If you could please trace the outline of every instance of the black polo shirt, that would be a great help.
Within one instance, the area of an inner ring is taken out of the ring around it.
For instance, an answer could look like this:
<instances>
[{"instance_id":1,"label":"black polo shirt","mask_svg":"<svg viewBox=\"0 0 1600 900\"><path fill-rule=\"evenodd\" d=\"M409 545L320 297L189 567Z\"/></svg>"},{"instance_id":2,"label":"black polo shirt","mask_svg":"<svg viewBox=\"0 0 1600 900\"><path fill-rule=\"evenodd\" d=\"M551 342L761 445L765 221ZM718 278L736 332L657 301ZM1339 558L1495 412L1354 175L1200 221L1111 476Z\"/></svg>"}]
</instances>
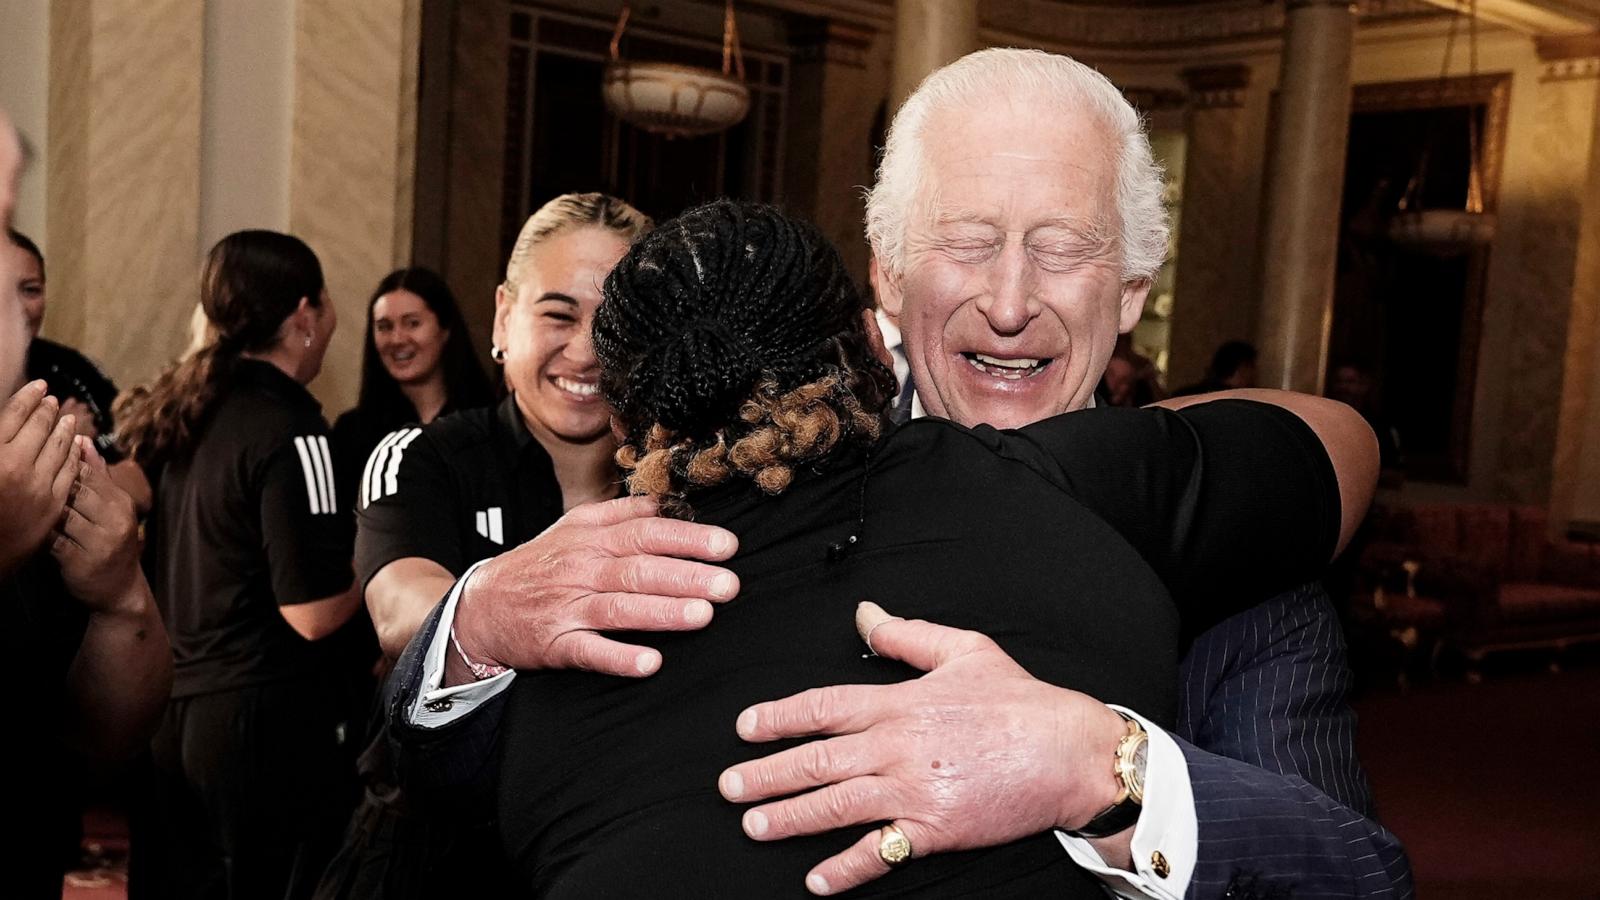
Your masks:
<instances>
[{"instance_id":1,"label":"black polo shirt","mask_svg":"<svg viewBox=\"0 0 1600 900\"><path fill-rule=\"evenodd\" d=\"M378 444L363 470L357 510L356 572L364 585L387 564L401 558L418 557L431 560L458 577L469 566L534 538L563 514L563 497L548 454L526 427L512 395L495 407L469 410L441 417L426 426L397 430Z\"/></svg>"},{"instance_id":2,"label":"black polo shirt","mask_svg":"<svg viewBox=\"0 0 1600 900\"><path fill-rule=\"evenodd\" d=\"M7 786L5 809L0 819L11 823L7 840L6 895L50 897L49 890L59 891L64 868L61 851L61 826L71 813L65 798L82 777L79 762L63 739L74 701L69 689L71 668L80 649L88 625L89 611L66 591L57 566L47 550L41 550L15 571L0 578L0 612L7 623L0 631L0 651L9 666L26 680L29 710L26 722L16 721L0 749L0 768L15 775Z\"/></svg>"},{"instance_id":3,"label":"black polo shirt","mask_svg":"<svg viewBox=\"0 0 1600 900\"><path fill-rule=\"evenodd\" d=\"M297 677L322 677L326 657L288 625L277 607L325 599L345 591L351 584L352 531L350 517L339 510L326 427L316 400L298 383L270 363L240 359L190 449L168 461L156 474L156 498L147 532L146 566L172 642L176 665L173 696L178 697L247 687Z\"/></svg>"}]
</instances>

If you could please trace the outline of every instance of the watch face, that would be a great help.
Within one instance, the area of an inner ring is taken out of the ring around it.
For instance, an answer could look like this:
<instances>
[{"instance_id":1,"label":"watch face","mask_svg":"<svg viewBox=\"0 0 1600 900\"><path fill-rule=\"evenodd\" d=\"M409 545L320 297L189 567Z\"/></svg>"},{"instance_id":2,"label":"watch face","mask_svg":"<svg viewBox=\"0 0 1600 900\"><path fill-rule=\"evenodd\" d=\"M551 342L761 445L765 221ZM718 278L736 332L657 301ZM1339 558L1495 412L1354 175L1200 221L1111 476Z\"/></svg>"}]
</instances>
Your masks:
<instances>
[{"instance_id":1,"label":"watch face","mask_svg":"<svg viewBox=\"0 0 1600 900\"><path fill-rule=\"evenodd\" d=\"M1122 768L1126 785L1132 798L1137 802L1142 804L1143 799L1144 781L1146 773L1148 754L1148 740L1142 734L1128 760L1130 764Z\"/></svg>"}]
</instances>

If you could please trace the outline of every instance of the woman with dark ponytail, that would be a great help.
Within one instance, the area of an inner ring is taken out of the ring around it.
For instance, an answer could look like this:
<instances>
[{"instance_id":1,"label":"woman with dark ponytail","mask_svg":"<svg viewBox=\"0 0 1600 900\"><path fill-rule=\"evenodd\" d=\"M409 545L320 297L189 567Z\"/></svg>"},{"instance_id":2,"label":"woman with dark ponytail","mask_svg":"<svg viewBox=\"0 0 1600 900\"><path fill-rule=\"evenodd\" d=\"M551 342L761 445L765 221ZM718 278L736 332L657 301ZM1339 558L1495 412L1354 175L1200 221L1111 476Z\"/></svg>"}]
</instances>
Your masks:
<instances>
[{"instance_id":1,"label":"woman with dark ponytail","mask_svg":"<svg viewBox=\"0 0 1600 900\"><path fill-rule=\"evenodd\" d=\"M522 887L534 896L803 896L853 887L820 881L815 866L835 854L852 853L849 871L883 877L859 889L862 896L1104 897L1104 886L1070 859L1052 829L1079 829L1106 817L1027 822L1009 845L980 849L938 846L936 824L903 820L878 833L868 830L896 814L887 771L940 786L1013 749L1005 722L964 757L940 761L870 758L873 744L848 733L786 767L837 782L809 800L856 818L862 830L809 835L796 801L741 815L741 798L785 791L783 778L743 780L729 769L771 751L734 733L742 709L822 685L881 685L919 677L913 667L865 652L855 627L858 602L872 598L902 615L984 633L1049 692L1080 691L1134 708L1074 724L1110 741L1143 736L1143 721L1173 724L1180 634L1308 579L1329 562L1365 509L1341 510L1340 481L1370 494L1376 456L1359 440L1360 418L1320 399L1268 392L1183 408L1077 411L1009 432L925 418L891 430L884 417L895 390L872 315L833 248L811 227L766 206L723 201L694 209L638 241L608 277L592 335L631 493L655 497L666 512L734 530L739 593L704 630L653 633L665 664L640 682L575 671L516 673L498 730L498 826ZM905 728L924 727L939 711L906 710ZM467 659L482 645L463 633L454 648Z\"/></svg>"},{"instance_id":2,"label":"woman with dark ponytail","mask_svg":"<svg viewBox=\"0 0 1600 900\"><path fill-rule=\"evenodd\" d=\"M124 447L149 475L156 494L147 530L146 567L172 641L176 667L172 696L153 744L154 782L135 822L138 859L130 886L135 895L167 898L301 896L326 864L353 790L341 741L343 708L328 686L331 664L316 642L338 630L360 605L352 584L350 518L339 506L326 423L305 385L319 373L336 320L317 257L301 240L270 231L243 231L226 237L210 252L202 275L201 302L208 325L203 343L149 384L121 397L117 411Z\"/></svg>"}]
</instances>

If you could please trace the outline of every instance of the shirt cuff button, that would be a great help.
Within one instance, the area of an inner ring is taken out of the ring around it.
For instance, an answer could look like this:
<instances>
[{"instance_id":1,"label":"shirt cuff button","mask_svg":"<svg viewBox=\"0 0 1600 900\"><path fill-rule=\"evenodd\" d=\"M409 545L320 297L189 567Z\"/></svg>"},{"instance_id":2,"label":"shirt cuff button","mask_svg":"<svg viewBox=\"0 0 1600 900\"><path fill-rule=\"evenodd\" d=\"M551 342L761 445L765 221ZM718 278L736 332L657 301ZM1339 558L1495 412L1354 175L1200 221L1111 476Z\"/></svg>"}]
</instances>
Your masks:
<instances>
[{"instance_id":1,"label":"shirt cuff button","mask_svg":"<svg viewBox=\"0 0 1600 900\"><path fill-rule=\"evenodd\" d=\"M1161 852L1158 850L1151 853L1151 866L1156 875L1162 878L1168 877L1171 870L1169 862Z\"/></svg>"}]
</instances>

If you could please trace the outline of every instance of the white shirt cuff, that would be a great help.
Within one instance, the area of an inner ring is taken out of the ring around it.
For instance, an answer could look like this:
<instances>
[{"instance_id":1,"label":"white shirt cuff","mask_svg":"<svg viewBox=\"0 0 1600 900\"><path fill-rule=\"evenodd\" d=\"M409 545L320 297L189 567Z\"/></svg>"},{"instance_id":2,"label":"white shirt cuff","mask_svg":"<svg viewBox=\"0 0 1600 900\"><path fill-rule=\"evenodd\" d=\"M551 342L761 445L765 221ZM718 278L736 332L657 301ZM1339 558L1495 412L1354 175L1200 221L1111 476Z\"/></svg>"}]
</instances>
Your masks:
<instances>
[{"instance_id":1,"label":"white shirt cuff","mask_svg":"<svg viewBox=\"0 0 1600 900\"><path fill-rule=\"evenodd\" d=\"M451 629L457 604L463 587L485 560L471 566L453 586L449 594L431 642L424 655L422 682L417 697L407 712L409 724L424 728L437 728L455 721L467 715L508 687L516 674L512 670L487 679L451 687L441 687L444 678L446 655L454 651L451 638Z\"/></svg>"},{"instance_id":2,"label":"white shirt cuff","mask_svg":"<svg viewBox=\"0 0 1600 900\"><path fill-rule=\"evenodd\" d=\"M1130 709L1111 707L1138 720L1149 735L1143 807L1131 839L1132 872L1108 866L1088 840L1056 832L1058 838L1075 863L1098 876L1116 895L1127 900L1183 900L1194 870L1198 851L1198 826L1192 787L1186 760L1173 738ZM1164 860L1167 867L1164 877L1157 870L1156 859Z\"/></svg>"}]
</instances>

